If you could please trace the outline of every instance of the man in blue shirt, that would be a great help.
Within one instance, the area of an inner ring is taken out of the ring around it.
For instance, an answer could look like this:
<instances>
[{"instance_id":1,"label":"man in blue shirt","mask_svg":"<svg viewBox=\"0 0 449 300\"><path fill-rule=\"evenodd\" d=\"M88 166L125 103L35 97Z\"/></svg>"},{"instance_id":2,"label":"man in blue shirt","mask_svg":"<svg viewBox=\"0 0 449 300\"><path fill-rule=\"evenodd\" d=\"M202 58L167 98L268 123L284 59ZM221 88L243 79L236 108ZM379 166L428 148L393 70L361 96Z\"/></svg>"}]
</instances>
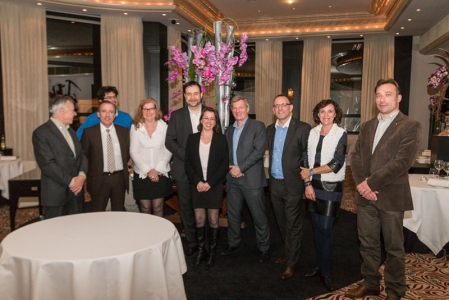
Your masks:
<instances>
[{"instance_id":1,"label":"man in blue shirt","mask_svg":"<svg viewBox=\"0 0 449 300\"><path fill-rule=\"evenodd\" d=\"M97 93L98 99L100 103L104 100L106 100L112 103L118 108L118 101L117 97L118 95L118 91L116 87L112 86L102 86ZM84 122L78 129L76 133L78 139L81 140L84 129L91 127L100 123L100 119L96 113L92 113L92 114L88 116ZM127 113L117 109L117 115L114 120L114 124L122 126L130 129L133 121L132 117Z\"/></svg>"}]
</instances>

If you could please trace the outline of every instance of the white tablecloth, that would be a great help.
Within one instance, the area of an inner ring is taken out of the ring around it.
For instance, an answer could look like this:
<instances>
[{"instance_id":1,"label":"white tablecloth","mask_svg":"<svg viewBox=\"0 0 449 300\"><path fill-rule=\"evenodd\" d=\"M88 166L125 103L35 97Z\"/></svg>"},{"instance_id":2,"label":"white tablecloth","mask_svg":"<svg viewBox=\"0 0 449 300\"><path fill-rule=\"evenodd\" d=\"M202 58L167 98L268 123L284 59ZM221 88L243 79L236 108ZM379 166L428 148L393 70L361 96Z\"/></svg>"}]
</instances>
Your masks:
<instances>
[{"instance_id":1,"label":"white tablecloth","mask_svg":"<svg viewBox=\"0 0 449 300\"><path fill-rule=\"evenodd\" d=\"M449 241L449 188L433 187L428 185L427 182L421 181L421 175L415 174L409 175L413 202L414 206L414 210L410 212L406 212L403 223L404 227L417 234L418 238L436 255Z\"/></svg>"},{"instance_id":2,"label":"white tablecloth","mask_svg":"<svg viewBox=\"0 0 449 300\"><path fill-rule=\"evenodd\" d=\"M123 212L100 212L66 216L42 221L18 229L7 236L0 245L0 299L5 300L29 299L40 300L64 300L77 299L81 300L120 299L126 300L173 299L186 299L182 275L187 270L180 237L174 225L165 219L146 214Z\"/></svg>"},{"instance_id":3,"label":"white tablecloth","mask_svg":"<svg viewBox=\"0 0 449 300\"><path fill-rule=\"evenodd\" d=\"M1 193L4 198L9 199L9 189L8 180L23 174L23 163L21 159L16 159L14 160L0 160L0 187Z\"/></svg>"}]
</instances>

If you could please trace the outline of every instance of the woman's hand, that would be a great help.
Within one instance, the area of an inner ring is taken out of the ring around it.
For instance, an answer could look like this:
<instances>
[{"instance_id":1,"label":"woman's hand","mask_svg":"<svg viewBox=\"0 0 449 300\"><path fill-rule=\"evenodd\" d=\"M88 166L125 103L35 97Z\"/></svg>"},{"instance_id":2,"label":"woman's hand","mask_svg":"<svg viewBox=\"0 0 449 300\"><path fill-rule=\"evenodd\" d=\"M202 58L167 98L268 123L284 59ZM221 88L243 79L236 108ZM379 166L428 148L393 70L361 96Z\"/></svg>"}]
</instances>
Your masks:
<instances>
[{"instance_id":1,"label":"woman's hand","mask_svg":"<svg viewBox=\"0 0 449 300\"><path fill-rule=\"evenodd\" d=\"M301 167L301 170L300 175L303 181L308 181L309 178L310 180L310 169L308 168Z\"/></svg>"},{"instance_id":2,"label":"woman's hand","mask_svg":"<svg viewBox=\"0 0 449 300\"><path fill-rule=\"evenodd\" d=\"M203 182L199 182L197 185L197 188L198 192L205 192L209 190L210 189L210 185L207 183Z\"/></svg>"},{"instance_id":3,"label":"woman's hand","mask_svg":"<svg viewBox=\"0 0 449 300\"><path fill-rule=\"evenodd\" d=\"M159 180L159 174L157 170L153 169L151 169L147 174L147 175L153 183L154 182L158 182Z\"/></svg>"},{"instance_id":4,"label":"woman's hand","mask_svg":"<svg viewBox=\"0 0 449 300\"><path fill-rule=\"evenodd\" d=\"M307 199L314 201L316 201L314 188L313 187L312 185L305 187L305 195Z\"/></svg>"}]
</instances>

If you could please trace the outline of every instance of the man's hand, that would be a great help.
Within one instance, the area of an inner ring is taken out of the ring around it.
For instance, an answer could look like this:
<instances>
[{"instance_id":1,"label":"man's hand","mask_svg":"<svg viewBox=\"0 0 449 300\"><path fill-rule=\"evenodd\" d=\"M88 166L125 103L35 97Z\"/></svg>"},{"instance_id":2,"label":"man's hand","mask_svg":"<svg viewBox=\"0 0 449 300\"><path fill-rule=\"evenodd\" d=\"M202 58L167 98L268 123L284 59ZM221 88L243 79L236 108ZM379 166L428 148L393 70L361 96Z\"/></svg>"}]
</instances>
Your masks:
<instances>
[{"instance_id":1,"label":"man's hand","mask_svg":"<svg viewBox=\"0 0 449 300\"><path fill-rule=\"evenodd\" d=\"M230 172L229 170L230 175L234 178L238 178L244 176L244 173L241 172L238 166L233 165L231 166L230 167Z\"/></svg>"},{"instance_id":2,"label":"man's hand","mask_svg":"<svg viewBox=\"0 0 449 300\"><path fill-rule=\"evenodd\" d=\"M367 181L367 180L362 181L357 187L357 190L361 196L367 199L372 201L376 201L378 192L376 191L372 191L370 187L368 186Z\"/></svg>"},{"instance_id":3,"label":"man's hand","mask_svg":"<svg viewBox=\"0 0 449 300\"><path fill-rule=\"evenodd\" d=\"M300 175L303 181L308 181L310 178L310 169L308 168L300 167L301 169Z\"/></svg>"},{"instance_id":4,"label":"man's hand","mask_svg":"<svg viewBox=\"0 0 449 300\"><path fill-rule=\"evenodd\" d=\"M71 191L76 195L83 189L83 185L85 180L85 177L81 175L79 175L73 178L73 184L70 188Z\"/></svg>"}]
</instances>

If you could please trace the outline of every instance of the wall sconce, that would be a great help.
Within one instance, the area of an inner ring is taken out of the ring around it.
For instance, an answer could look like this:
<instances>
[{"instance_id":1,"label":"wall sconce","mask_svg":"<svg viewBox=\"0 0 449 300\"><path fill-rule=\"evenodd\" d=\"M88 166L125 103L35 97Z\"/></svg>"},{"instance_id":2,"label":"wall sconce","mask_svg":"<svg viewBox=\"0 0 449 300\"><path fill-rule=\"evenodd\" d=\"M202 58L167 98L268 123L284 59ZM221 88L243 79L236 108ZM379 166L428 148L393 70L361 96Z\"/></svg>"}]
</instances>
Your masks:
<instances>
[{"instance_id":1,"label":"wall sconce","mask_svg":"<svg viewBox=\"0 0 449 300\"><path fill-rule=\"evenodd\" d=\"M287 96L290 101L292 101L294 93L293 89L291 88L289 88L287 92Z\"/></svg>"}]
</instances>

